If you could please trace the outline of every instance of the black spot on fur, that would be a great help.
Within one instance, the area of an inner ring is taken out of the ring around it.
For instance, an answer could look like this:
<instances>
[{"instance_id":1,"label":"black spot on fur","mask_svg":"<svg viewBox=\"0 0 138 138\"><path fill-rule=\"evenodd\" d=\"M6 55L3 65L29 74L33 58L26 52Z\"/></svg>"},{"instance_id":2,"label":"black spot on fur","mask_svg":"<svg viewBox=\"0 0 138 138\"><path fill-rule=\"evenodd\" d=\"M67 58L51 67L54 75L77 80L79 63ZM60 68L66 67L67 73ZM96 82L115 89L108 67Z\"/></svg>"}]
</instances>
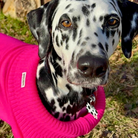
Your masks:
<instances>
[{"instance_id":1,"label":"black spot on fur","mask_svg":"<svg viewBox=\"0 0 138 138\"><path fill-rule=\"evenodd\" d=\"M93 21L96 22L96 17L94 15Z\"/></svg>"},{"instance_id":2,"label":"black spot on fur","mask_svg":"<svg viewBox=\"0 0 138 138\"><path fill-rule=\"evenodd\" d=\"M54 73L52 73L52 75L55 81L56 85L57 85L57 79Z\"/></svg>"},{"instance_id":3,"label":"black spot on fur","mask_svg":"<svg viewBox=\"0 0 138 138\"><path fill-rule=\"evenodd\" d=\"M56 25L55 30L56 30L60 31L62 31L58 29L60 28L57 26Z\"/></svg>"},{"instance_id":4,"label":"black spot on fur","mask_svg":"<svg viewBox=\"0 0 138 138\"><path fill-rule=\"evenodd\" d=\"M98 35L95 31L94 34L94 35L98 37Z\"/></svg>"},{"instance_id":5,"label":"black spot on fur","mask_svg":"<svg viewBox=\"0 0 138 138\"><path fill-rule=\"evenodd\" d=\"M115 33L115 31L113 29L111 32L111 36L114 37Z\"/></svg>"},{"instance_id":6,"label":"black spot on fur","mask_svg":"<svg viewBox=\"0 0 138 138\"><path fill-rule=\"evenodd\" d=\"M67 5L65 9L67 9L72 5L70 4L68 5Z\"/></svg>"},{"instance_id":7,"label":"black spot on fur","mask_svg":"<svg viewBox=\"0 0 138 138\"><path fill-rule=\"evenodd\" d=\"M87 7L85 6L83 6L82 9L83 14L86 16L88 16L90 13Z\"/></svg>"},{"instance_id":8,"label":"black spot on fur","mask_svg":"<svg viewBox=\"0 0 138 138\"><path fill-rule=\"evenodd\" d=\"M79 34L79 38L83 37L82 36L82 29L81 29Z\"/></svg>"},{"instance_id":9,"label":"black spot on fur","mask_svg":"<svg viewBox=\"0 0 138 138\"><path fill-rule=\"evenodd\" d=\"M70 49L69 48L69 45L67 43L66 45L66 50Z\"/></svg>"},{"instance_id":10,"label":"black spot on fur","mask_svg":"<svg viewBox=\"0 0 138 138\"><path fill-rule=\"evenodd\" d=\"M96 6L96 4L94 2L91 6L91 8L95 8Z\"/></svg>"},{"instance_id":11,"label":"black spot on fur","mask_svg":"<svg viewBox=\"0 0 138 138\"><path fill-rule=\"evenodd\" d=\"M64 121L64 118L62 117L61 116L60 121Z\"/></svg>"},{"instance_id":12,"label":"black spot on fur","mask_svg":"<svg viewBox=\"0 0 138 138\"><path fill-rule=\"evenodd\" d=\"M106 43L105 42L105 46L107 53L108 51L109 45Z\"/></svg>"},{"instance_id":13,"label":"black spot on fur","mask_svg":"<svg viewBox=\"0 0 138 138\"><path fill-rule=\"evenodd\" d=\"M43 63L45 61L41 60L39 61L39 65Z\"/></svg>"},{"instance_id":14,"label":"black spot on fur","mask_svg":"<svg viewBox=\"0 0 138 138\"><path fill-rule=\"evenodd\" d=\"M91 38L87 37L84 39L88 40Z\"/></svg>"},{"instance_id":15,"label":"black spot on fur","mask_svg":"<svg viewBox=\"0 0 138 138\"><path fill-rule=\"evenodd\" d=\"M75 40L77 36L77 25L78 27L77 23L77 19L78 21L77 17L72 16L74 17L72 19L74 26L75 27L71 28L73 29L69 31L70 34L72 30L73 31L73 33L72 37L74 41L75 41Z\"/></svg>"},{"instance_id":16,"label":"black spot on fur","mask_svg":"<svg viewBox=\"0 0 138 138\"><path fill-rule=\"evenodd\" d=\"M72 19L75 24L77 21L77 17L74 17L73 15Z\"/></svg>"},{"instance_id":17,"label":"black spot on fur","mask_svg":"<svg viewBox=\"0 0 138 138\"><path fill-rule=\"evenodd\" d=\"M74 103L72 108L69 104L67 107L67 113L70 114L74 115L76 112L78 108Z\"/></svg>"},{"instance_id":18,"label":"black spot on fur","mask_svg":"<svg viewBox=\"0 0 138 138\"><path fill-rule=\"evenodd\" d=\"M83 93L82 91L83 96L88 96L93 94L95 90L95 88L91 89L83 88Z\"/></svg>"},{"instance_id":19,"label":"black spot on fur","mask_svg":"<svg viewBox=\"0 0 138 138\"><path fill-rule=\"evenodd\" d=\"M75 10L73 8L69 10L69 12L73 12Z\"/></svg>"},{"instance_id":20,"label":"black spot on fur","mask_svg":"<svg viewBox=\"0 0 138 138\"><path fill-rule=\"evenodd\" d=\"M76 58L79 57L80 57L80 56L84 51L82 48L78 53L76 57Z\"/></svg>"},{"instance_id":21,"label":"black spot on fur","mask_svg":"<svg viewBox=\"0 0 138 138\"><path fill-rule=\"evenodd\" d=\"M62 111L65 111L67 109L64 107L63 106ZM64 115L63 114L63 116L64 116Z\"/></svg>"},{"instance_id":22,"label":"black spot on fur","mask_svg":"<svg viewBox=\"0 0 138 138\"><path fill-rule=\"evenodd\" d=\"M45 73L45 68L41 68L40 73L39 71L40 76L44 75Z\"/></svg>"},{"instance_id":23,"label":"black spot on fur","mask_svg":"<svg viewBox=\"0 0 138 138\"><path fill-rule=\"evenodd\" d=\"M109 32L110 31L106 31L106 35L108 39L110 34Z\"/></svg>"},{"instance_id":24,"label":"black spot on fur","mask_svg":"<svg viewBox=\"0 0 138 138\"><path fill-rule=\"evenodd\" d=\"M69 40L69 36L65 34L62 34L62 39L64 43L64 40L67 44Z\"/></svg>"},{"instance_id":25,"label":"black spot on fur","mask_svg":"<svg viewBox=\"0 0 138 138\"><path fill-rule=\"evenodd\" d=\"M121 31L119 31L119 37L121 37Z\"/></svg>"},{"instance_id":26,"label":"black spot on fur","mask_svg":"<svg viewBox=\"0 0 138 138\"><path fill-rule=\"evenodd\" d=\"M65 68L64 71L65 75L67 71ZM65 64L64 63L64 65L65 65Z\"/></svg>"},{"instance_id":27,"label":"black spot on fur","mask_svg":"<svg viewBox=\"0 0 138 138\"><path fill-rule=\"evenodd\" d=\"M56 43L59 48L59 45L58 34L56 37Z\"/></svg>"},{"instance_id":28,"label":"black spot on fur","mask_svg":"<svg viewBox=\"0 0 138 138\"><path fill-rule=\"evenodd\" d=\"M54 116L56 118L60 117L59 116L59 112L56 112Z\"/></svg>"},{"instance_id":29,"label":"black spot on fur","mask_svg":"<svg viewBox=\"0 0 138 138\"><path fill-rule=\"evenodd\" d=\"M52 64L55 69L55 71L56 72L52 73L55 79L57 85L57 81L56 77L58 74L61 78L63 76L62 73L62 69L60 65L58 64L56 60L58 59L60 62L61 59L53 49L52 52L52 56L54 57L50 58L51 65Z\"/></svg>"},{"instance_id":30,"label":"black spot on fur","mask_svg":"<svg viewBox=\"0 0 138 138\"><path fill-rule=\"evenodd\" d=\"M88 8L90 8L90 5L86 5L88 4L84 5Z\"/></svg>"},{"instance_id":31,"label":"black spot on fur","mask_svg":"<svg viewBox=\"0 0 138 138\"><path fill-rule=\"evenodd\" d=\"M81 46L86 46L87 42L85 41L84 40L81 44Z\"/></svg>"},{"instance_id":32,"label":"black spot on fur","mask_svg":"<svg viewBox=\"0 0 138 138\"><path fill-rule=\"evenodd\" d=\"M77 104L78 98L78 92L76 92L72 90L71 89L71 94L69 95L70 99L70 103L73 105L75 101ZM72 112L76 113L74 112L77 110L72 110L74 111L70 111Z\"/></svg>"},{"instance_id":33,"label":"black spot on fur","mask_svg":"<svg viewBox=\"0 0 138 138\"><path fill-rule=\"evenodd\" d=\"M105 56L105 51L101 51L101 55ZM103 78L105 77L101 78L101 79L105 79Z\"/></svg>"},{"instance_id":34,"label":"black spot on fur","mask_svg":"<svg viewBox=\"0 0 138 138\"><path fill-rule=\"evenodd\" d=\"M88 109L91 109L90 105L89 107L88 105Z\"/></svg>"},{"instance_id":35,"label":"black spot on fur","mask_svg":"<svg viewBox=\"0 0 138 138\"><path fill-rule=\"evenodd\" d=\"M77 36L77 28L73 28L73 36L72 34L73 37L74 42Z\"/></svg>"},{"instance_id":36,"label":"black spot on fur","mask_svg":"<svg viewBox=\"0 0 138 138\"><path fill-rule=\"evenodd\" d=\"M63 41L61 39L60 45L61 43L61 47L63 45Z\"/></svg>"},{"instance_id":37,"label":"black spot on fur","mask_svg":"<svg viewBox=\"0 0 138 138\"><path fill-rule=\"evenodd\" d=\"M75 52L73 52L72 57L72 63L74 63L75 56Z\"/></svg>"},{"instance_id":38,"label":"black spot on fur","mask_svg":"<svg viewBox=\"0 0 138 138\"><path fill-rule=\"evenodd\" d=\"M55 100L53 98L51 101L51 105L54 106L55 102Z\"/></svg>"},{"instance_id":39,"label":"black spot on fur","mask_svg":"<svg viewBox=\"0 0 138 138\"><path fill-rule=\"evenodd\" d=\"M52 110L54 113L56 109L56 107L54 105L51 110L51 107L49 111Z\"/></svg>"},{"instance_id":40,"label":"black spot on fur","mask_svg":"<svg viewBox=\"0 0 138 138\"><path fill-rule=\"evenodd\" d=\"M55 37L55 33L53 31L53 39Z\"/></svg>"},{"instance_id":41,"label":"black spot on fur","mask_svg":"<svg viewBox=\"0 0 138 138\"><path fill-rule=\"evenodd\" d=\"M63 117L65 117L66 113L65 114L64 112Z\"/></svg>"},{"instance_id":42,"label":"black spot on fur","mask_svg":"<svg viewBox=\"0 0 138 138\"><path fill-rule=\"evenodd\" d=\"M117 29L117 33L119 33L119 29Z\"/></svg>"},{"instance_id":43,"label":"black spot on fur","mask_svg":"<svg viewBox=\"0 0 138 138\"><path fill-rule=\"evenodd\" d=\"M88 51L84 54L87 56L91 56L91 55L90 51Z\"/></svg>"},{"instance_id":44,"label":"black spot on fur","mask_svg":"<svg viewBox=\"0 0 138 138\"><path fill-rule=\"evenodd\" d=\"M68 114L65 119L65 121L70 121L70 116Z\"/></svg>"},{"instance_id":45,"label":"black spot on fur","mask_svg":"<svg viewBox=\"0 0 138 138\"><path fill-rule=\"evenodd\" d=\"M78 16L78 21L80 21L80 16Z\"/></svg>"},{"instance_id":46,"label":"black spot on fur","mask_svg":"<svg viewBox=\"0 0 138 138\"><path fill-rule=\"evenodd\" d=\"M56 51L52 50L52 59L54 59L54 63L56 59L57 60L61 61L61 58L57 55ZM51 63L52 63L52 62L51 61Z\"/></svg>"},{"instance_id":47,"label":"black spot on fur","mask_svg":"<svg viewBox=\"0 0 138 138\"><path fill-rule=\"evenodd\" d=\"M104 49L103 45L99 42L98 46L103 50L104 50Z\"/></svg>"},{"instance_id":48,"label":"black spot on fur","mask_svg":"<svg viewBox=\"0 0 138 138\"><path fill-rule=\"evenodd\" d=\"M87 19L86 24L89 28L90 23L89 19Z\"/></svg>"},{"instance_id":49,"label":"black spot on fur","mask_svg":"<svg viewBox=\"0 0 138 138\"><path fill-rule=\"evenodd\" d=\"M62 107L63 107L63 105L67 103L68 99L67 101L67 97L63 96L65 97L59 98L56 100L59 102L59 106Z\"/></svg>"},{"instance_id":50,"label":"black spot on fur","mask_svg":"<svg viewBox=\"0 0 138 138\"><path fill-rule=\"evenodd\" d=\"M66 86L69 91L71 91L71 87L67 84Z\"/></svg>"},{"instance_id":51,"label":"black spot on fur","mask_svg":"<svg viewBox=\"0 0 138 138\"><path fill-rule=\"evenodd\" d=\"M114 45L115 41L113 38L112 45Z\"/></svg>"},{"instance_id":52,"label":"black spot on fur","mask_svg":"<svg viewBox=\"0 0 138 138\"><path fill-rule=\"evenodd\" d=\"M71 113L72 111L72 109L70 105L68 105L67 108L67 113Z\"/></svg>"},{"instance_id":53,"label":"black spot on fur","mask_svg":"<svg viewBox=\"0 0 138 138\"><path fill-rule=\"evenodd\" d=\"M95 48L97 46L95 44L91 44L92 48Z\"/></svg>"},{"instance_id":54,"label":"black spot on fur","mask_svg":"<svg viewBox=\"0 0 138 138\"><path fill-rule=\"evenodd\" d=\"M103 21L103 16L100 16L99 21Z\"/></svg>"},{"instance_id":55,"label":"black spot on fur","mask_svg":"<svg viewBox=\"0 0 138 138\"><path fill-rule=\"evenodd\" d=\"M67 95L69 99L71 105L73 105L75 101L76 104L78 100L78 92L74 91L71 86L67 84L66 86L69 91L68 95ZM75 111L71 110L71 106L69 104L67 108L67 113L73 113L74 112L75 114ZM77 110L76 109L76 111L77 111Z\"/></svg>"},{"instance_id":56,"label":"black spot on fur","mask_svg":"<svg viewBox=\"0 0 138 138\"><path fill-rule=\"evenodd\" d=\"M79 39L77 43L77 45L79 45L81 41L81 39Z\"/></svg>"}]
</instances>

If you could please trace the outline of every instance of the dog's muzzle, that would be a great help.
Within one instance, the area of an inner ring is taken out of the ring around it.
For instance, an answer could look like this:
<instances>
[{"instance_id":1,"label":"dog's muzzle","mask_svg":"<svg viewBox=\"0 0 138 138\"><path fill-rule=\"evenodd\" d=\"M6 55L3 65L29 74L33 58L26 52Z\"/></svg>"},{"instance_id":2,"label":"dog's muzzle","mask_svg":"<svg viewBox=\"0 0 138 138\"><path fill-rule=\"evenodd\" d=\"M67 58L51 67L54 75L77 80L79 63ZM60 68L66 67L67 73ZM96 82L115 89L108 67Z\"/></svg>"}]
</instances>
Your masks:
<instances>
[{"instance_id":1,"label":"dog's muzzle","mask_svg":"<svg viewBox=\"0 0 138 138\"><path fill-rule=\"evenodd\" d=\"M80 74L84 77L92 77L94 78L103 77L105 74L109 64L108 59L105 57L94 56L90 55L92 56L83 56L79 58L77 65L78 70Z\"/></svg>"},{"instance_id":2,"label":"dog's muzzle","mask_svg":"<svg viewBox=\"0 0 138 138\"><path fill-rule=\"evenodd\" d=\"M79 57L76 64L76 68L74 65L73 67L77 69L75 73L71 73L71 71L68 73L67 78L68 82L75 85L80 85L80 86L85 88L89 88L91 89L100 85L104 85L107 81L109 68L109 62L106 56L87 55L86 55Z\"/></svg>"}]
</instances>

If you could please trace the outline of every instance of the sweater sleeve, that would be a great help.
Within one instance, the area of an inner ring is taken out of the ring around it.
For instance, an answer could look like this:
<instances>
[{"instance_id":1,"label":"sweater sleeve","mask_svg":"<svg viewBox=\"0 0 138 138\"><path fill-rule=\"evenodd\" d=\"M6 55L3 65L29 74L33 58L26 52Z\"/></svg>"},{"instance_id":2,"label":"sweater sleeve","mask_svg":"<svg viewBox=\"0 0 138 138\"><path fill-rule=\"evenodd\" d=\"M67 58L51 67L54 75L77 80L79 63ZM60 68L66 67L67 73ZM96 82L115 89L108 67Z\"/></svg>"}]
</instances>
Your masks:
<instances>
[{"instance_id":1,"label":"sweater sleeve","mask_svg":"<svg viewBox=\"0 0 138 138\"><path fill-rule=\"evenodd\" d=\"M4 122L5 121L10 124L9 118L8 118L10 111L10 106L8 102L8 100L6 88L6 78L8 66L8 61L7 63L8 59L7 61L8 55L5 53L8 53L8 50L13 47L11 46L14 45L15 41L16 40L6 35L0 33L0 120L1 118Z\"/></svg>"},{"instance_id":2,"label":"sweater sleeve","mask_svg":"<svg viewBox=\"0 0 138 138\"><path fill-rule=\"evenodd\" d=\"M13 115L13 110L12 112L11 106L8 95L9 95L8 90L8 76L11 65L10 61L12 54L11 54L13 50L17 48L18 46L25 45L25 43L9 36L0 33L0 119L6 122L11 126L13 126L18 129L15 130L18 130L17 133L19 133L19 132L18 125L17 126L16 121Z\"/></svg>"}]
</instances>

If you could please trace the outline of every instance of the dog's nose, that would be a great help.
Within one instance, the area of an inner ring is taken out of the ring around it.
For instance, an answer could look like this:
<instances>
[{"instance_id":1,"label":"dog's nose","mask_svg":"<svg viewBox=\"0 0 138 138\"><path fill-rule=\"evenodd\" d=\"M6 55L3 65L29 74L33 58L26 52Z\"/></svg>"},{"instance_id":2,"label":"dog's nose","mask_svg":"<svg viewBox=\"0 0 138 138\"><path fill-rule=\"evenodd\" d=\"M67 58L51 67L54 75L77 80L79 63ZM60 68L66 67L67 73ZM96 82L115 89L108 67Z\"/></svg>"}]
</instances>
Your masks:
<instances>
[{"instance_id":1,"label":"dog's nose","mask_svg":"<svg viewBox=\"0 0 138 138\"><path fill-rule=\"evenodd\" d=\"M109 61L108 63L108 59L103 57L94 56L90 55L92 56L83 56L79 58L77 66L78 69L81 74L82 75L86 77L100 77L104 76L108 67Z\"/></svg>"}]
</instances>

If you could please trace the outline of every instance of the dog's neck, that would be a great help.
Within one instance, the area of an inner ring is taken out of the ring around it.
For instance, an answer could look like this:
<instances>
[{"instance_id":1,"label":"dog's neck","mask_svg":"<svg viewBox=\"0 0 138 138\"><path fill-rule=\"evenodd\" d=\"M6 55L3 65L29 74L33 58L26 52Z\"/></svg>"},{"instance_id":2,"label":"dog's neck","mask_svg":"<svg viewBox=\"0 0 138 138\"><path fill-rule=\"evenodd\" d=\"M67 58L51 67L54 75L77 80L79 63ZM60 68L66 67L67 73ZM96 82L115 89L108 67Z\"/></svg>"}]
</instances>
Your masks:
<instances>
[{"instance_id":1,"label":"dog's neck","mask_svg":"<svg viewBox=\"0 0 138 138\"><path fill-rule=\"evenodd\" d=\"M65 76L64 75L61 60L55 52L54 50L50 53L48 63L47 65L46 61L47 63L47 59L41 61L37 71L37 81L38 89L40 92L40 96L43 102L43 103L49 112L57 118L61 120L67 121L77 119L79 115L82 108L85 107L87 102L90 102L90 100L89 96L92 95L95 90L96 89L88 89L73 85L68 82L67 81Z\"/></svg>"}]
</instances>

